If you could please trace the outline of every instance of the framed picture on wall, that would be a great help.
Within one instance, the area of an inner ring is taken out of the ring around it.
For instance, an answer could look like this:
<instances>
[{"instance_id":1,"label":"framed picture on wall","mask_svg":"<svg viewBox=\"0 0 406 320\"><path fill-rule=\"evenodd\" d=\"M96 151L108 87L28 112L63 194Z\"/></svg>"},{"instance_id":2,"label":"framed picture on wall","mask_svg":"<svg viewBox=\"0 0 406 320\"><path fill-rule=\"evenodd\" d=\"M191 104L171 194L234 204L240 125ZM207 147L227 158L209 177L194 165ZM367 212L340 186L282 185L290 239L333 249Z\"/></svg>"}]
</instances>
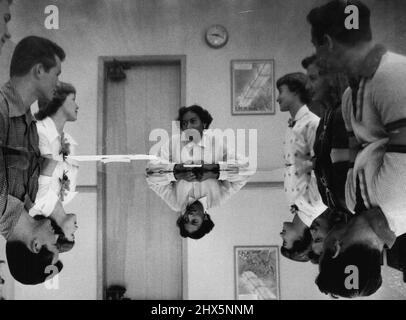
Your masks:
<instances>
[{"instance_id":1,"label":"framed picture on wall","mask_svg":"<svg viewBox=\"0 0 406 320\"><path fill-rule=\"evenodd\" d=\"M278 246L234 246L234 253L235 285L235 300L280 300L279 269L279 253Z\"/></svg>"},{"instance_id":2,"label":"framed picture on wall","mask_svg":"<svg viewBox=\"0 0 406 320\"><path fill-rule=\"evenodd\" d=\"M268 60L231 60L231 89L232 115L245 115L268 114L275 114L275 96L274 63L274 59Z\"/></svg>"}]
</instances>

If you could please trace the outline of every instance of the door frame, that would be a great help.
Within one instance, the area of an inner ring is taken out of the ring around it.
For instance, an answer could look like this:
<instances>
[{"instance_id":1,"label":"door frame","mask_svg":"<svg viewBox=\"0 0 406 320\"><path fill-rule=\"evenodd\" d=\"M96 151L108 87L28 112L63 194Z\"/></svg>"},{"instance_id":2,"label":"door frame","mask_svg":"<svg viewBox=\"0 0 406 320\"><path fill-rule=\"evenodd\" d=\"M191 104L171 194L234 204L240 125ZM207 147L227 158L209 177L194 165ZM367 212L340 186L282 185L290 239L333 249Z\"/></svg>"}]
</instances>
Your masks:
<instances>
[{"instance_id":1,"label":"door frame","mask_svg":"<svg viewBox=\"0 0 406 320\"><path fill-rule=\"evenodd\" d=\"M137 64L141 63L153 64L178 63L180 66L180 100L181 106L186 106L186 55L146 55L136 56L132 55L130 56L98 56L98 63L97 111L97 154L103 154L102 148L106 133L106 111L107 65L115 61L122 63ZM97 165L97 300L105 299L106 275L105 265L106 261L106 246L104 234L106 229L105 220L106 212L106 187L105 189L106 168L104 164L98 162ZM181 289L181 295L184 300L188 297L187 276L187 240L182 238L181 245L181 278L182 282Z\"/></svg>"}]
</instances>

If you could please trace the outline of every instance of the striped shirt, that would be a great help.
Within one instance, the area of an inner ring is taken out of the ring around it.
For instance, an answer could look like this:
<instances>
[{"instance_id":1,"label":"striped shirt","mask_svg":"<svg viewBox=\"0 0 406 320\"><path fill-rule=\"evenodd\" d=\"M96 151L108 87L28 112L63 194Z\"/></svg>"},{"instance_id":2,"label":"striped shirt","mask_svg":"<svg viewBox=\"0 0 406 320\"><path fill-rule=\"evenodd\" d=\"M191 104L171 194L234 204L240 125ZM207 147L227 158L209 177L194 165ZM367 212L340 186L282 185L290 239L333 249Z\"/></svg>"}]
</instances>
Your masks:
<instances>
[{"instance_id":1,"label":"striped shirt","mask_svg":"<svg viewBox=\"0 0 406 320\"><path fill-rule=\"evenodd\" d=\"M35 199L38 187L38 178L40 170L40 152L38 146L38 136L34 118L31 113L30 106L24 105L22 98L9 81L2 87L0 97L0 232L6 239L10 236L22 213L28 211L32 206Z\"/></svg>"},{"instance_id":2,"label":"striped shirt","mask_svg":"<svg viewBox=\"0 0 406 320\"><path fill-rule=\"evenodd\" d=\"M406 57L390 52L385 52L382 46L376 46L367 59L371 61L371 68L365 68L359 83L359 90L354 94L353 88L346 91L343 96L343 117L348 131L353 133L363 149L357 155L353 170L351 170L346 182L346 199L347 205L351 210L358 201L356 187L358 178L360 192L363 203L366 208L380 207L388 222L390 229L398 236L406 232L406 153L388 151L388 144L390 132L404 126L406 115L406 92L405 88L406 78Z\"/></svg>"}]
</instances>

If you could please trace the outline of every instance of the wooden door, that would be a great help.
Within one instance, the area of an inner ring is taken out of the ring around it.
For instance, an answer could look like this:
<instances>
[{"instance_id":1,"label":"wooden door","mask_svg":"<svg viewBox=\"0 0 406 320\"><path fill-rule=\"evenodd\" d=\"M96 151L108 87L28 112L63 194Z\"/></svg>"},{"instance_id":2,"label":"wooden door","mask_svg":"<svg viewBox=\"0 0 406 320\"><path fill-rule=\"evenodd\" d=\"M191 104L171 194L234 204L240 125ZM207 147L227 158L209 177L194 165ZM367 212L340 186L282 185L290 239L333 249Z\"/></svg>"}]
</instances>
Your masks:
<instances>
[{"instance_id":1,"label":"wooden door","mask_svg":"<svg viewBox=\"0 0 406 320\"><path fill-rule=\"evenodd\" d=\"M111 163L103 165L103 224L104 229L103 240L103 255L104 291L112 285L123 285L126 289L125 296L132 299L182 299L182 242L176 226L177 213L172 211L147 185L145 178L146 161L134 161L130 163ZM171 125L181 104L181 62L159 61L138 61L125 71L126 79L121 81L105 81L105 104L103 117L104 143L102 150L103 154L120 154L149 153L149 149L155 142L149 142L149 133L156 128L163 128L171 135Z\"/></svg>"}]
</instances>

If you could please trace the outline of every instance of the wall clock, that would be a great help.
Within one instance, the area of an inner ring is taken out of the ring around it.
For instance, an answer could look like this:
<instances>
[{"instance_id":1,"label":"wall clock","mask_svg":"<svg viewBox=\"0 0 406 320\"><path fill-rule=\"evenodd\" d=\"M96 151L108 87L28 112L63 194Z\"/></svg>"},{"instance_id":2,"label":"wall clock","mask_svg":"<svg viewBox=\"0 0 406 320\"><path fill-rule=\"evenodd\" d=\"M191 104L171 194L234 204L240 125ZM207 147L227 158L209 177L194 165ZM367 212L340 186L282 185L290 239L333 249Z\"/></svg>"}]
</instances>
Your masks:
<instances>
[{"instance_id":1,"label":"wall clock","mask_svg":"<svg viewBox=\"0 0 406 320\"><path fill-rule=\"evenodd\" d=\"M223 47L227 43L228 39L229 38L228 33L225 27L217 24L218 25L213 25L209 27L206 31L205 38L208 45L213 48L219 48Z\"/></svg>"}]
</instances>

